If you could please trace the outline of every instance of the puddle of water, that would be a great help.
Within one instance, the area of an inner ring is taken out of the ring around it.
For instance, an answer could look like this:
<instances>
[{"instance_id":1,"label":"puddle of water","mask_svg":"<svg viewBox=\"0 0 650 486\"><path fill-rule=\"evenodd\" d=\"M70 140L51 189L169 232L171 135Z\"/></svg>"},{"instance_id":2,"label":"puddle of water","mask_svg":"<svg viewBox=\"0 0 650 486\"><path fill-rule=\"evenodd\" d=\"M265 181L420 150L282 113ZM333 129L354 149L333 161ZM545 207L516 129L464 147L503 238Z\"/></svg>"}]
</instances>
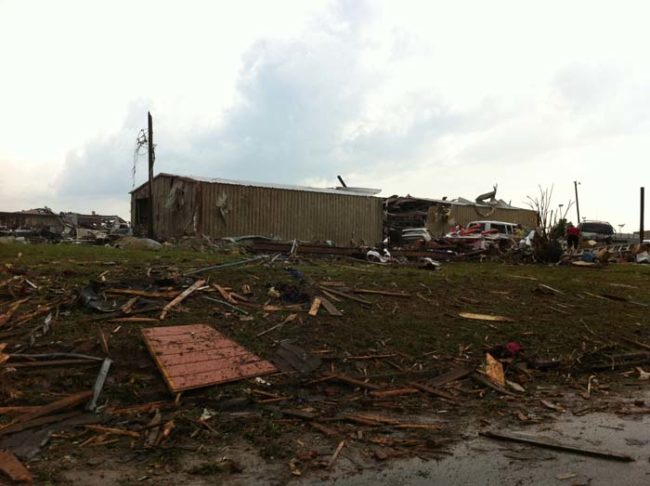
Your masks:
<instances>
[{"instance_id":1,"label":"puddle of water","mask_svg":"<svg viewBox=\"0 0 650 486\"><path fill-rule=\"evenodd\" d=\"M522 484L610 485L622 482L631 485L650 484L650 419L647 415L622 417L604 413L596 413L578 417L567 414L556 421L528 427L517 431L574 445L626 454L635 458L634 462L625 463L513 443L496 441L475 435L454 447L452 456L436 461L424 461L418 458L390 462L380 470L366 470L354 476L331 478L327 482L341 486L361 486L378 484L403 485L457 485L476 484L487 485ZM300 484L322 484L322 481L306 480Z\"/></svg>"}]
</instances>

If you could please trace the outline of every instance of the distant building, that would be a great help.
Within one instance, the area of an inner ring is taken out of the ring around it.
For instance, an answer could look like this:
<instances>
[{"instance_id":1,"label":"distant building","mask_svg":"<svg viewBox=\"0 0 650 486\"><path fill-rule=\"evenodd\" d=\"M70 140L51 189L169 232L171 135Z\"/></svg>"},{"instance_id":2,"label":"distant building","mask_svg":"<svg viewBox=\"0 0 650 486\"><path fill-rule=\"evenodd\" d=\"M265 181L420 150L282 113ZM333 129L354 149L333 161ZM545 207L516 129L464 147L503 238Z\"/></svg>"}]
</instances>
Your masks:
<instances>
[{"instance_id":1,"label":"distant building","mask_svg":"<svg viewBox=\"0 0 650 486\"><path fill-rule=\"evenodd\" d=\"M0 230L15 230L20 229L25 230L40 231L45 230L54 233L61 233L64 228L64 224L60 216L48 208L40 208L14 212L0 212Z\"/></svg>"},{"instance_id":2,"label":"distant building","mask_svg":"<svg viewBox=\"0 0 650 486\"><path fill-rule=\"evenodd\" d=\"M383 199L372 196L379 191L359 188L324 189L275 184L268 184L184 176L161 173L153 178L153 201L149 200L148 181L131 192L131 223L136 234L146 234L149 214L149 205L153 203L155 236L159 239L189 235L206 235L214 238L250 235L256 235L284 240L321 241L330 240L339 245L360 244L376 245L382 240L383 210Z\"/></svg>"}]
</instances>

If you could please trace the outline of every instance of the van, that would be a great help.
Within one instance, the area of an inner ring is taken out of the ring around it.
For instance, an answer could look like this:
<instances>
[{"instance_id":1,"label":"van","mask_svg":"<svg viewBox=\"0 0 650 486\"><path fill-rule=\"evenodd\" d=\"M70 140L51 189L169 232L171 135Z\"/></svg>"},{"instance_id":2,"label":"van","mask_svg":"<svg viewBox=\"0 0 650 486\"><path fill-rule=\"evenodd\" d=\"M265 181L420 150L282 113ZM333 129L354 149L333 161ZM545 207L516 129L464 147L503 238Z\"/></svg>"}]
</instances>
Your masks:
<instances>
[{"instance_id":1,"label":"van","mask_svg":"<svg viewBox=\"0 0 650 486\"><path fill-rule=\"evenodd\" d=\"M614 234L614 228L610 223L602 221L585 221L580 223L578 227L580 229L581 235L584 239L610 243L612 242Z\"/></svg>"}]
</instances>

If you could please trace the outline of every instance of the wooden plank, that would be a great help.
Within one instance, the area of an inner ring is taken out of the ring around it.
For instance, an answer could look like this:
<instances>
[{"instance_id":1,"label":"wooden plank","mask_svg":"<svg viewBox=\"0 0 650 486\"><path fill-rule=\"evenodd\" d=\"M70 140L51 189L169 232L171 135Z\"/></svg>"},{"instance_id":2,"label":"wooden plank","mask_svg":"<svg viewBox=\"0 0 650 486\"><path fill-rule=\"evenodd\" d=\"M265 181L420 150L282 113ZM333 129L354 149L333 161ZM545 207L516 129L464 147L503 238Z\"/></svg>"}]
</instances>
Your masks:
<instances>
[{"instance_id":1,"label":"wooden plank","mask_svg":"<svg viewBox=\"0 0 650 486\"><path fill-rule=\"evenodd\" d=\"M447 393L416 382L408 382L409 385L422 391L444 399L452 401L456 401L454 397Z\"/></svg>"},{"instance_id":2,"label":"wooden plank","mask_svg":"<svg viewBox=\"0 0 650 486\"><path fill-rule=\"evenodd\" d=\"M37 411L18 417L14 423L22 423L63 410L75 407L89 400L93 396L93 391L89 390L71 395L42 406Z\"/></svg>"},{"instance_id":3,"label":"wooden plank","mask_svg":"<svg viewBox=\"0 0 650 486\"><path fill-rule=\"evenodd\" d=\"M7 435L19 432L44 425L62 421L74 417L81 415L82 411L73 411L73 412L44 416L22 423L12 422L5 427L0 429L0 435Z\"/></svg>"},{"instance_id":4,"label":"wooden plank","mask_svg":"<svg viewBox=\"0 0 650 486\"><path fill-rule=\"evenodd\" d=\"M440 387L446 384L466 377L473 373L473 370L468 368L457 368L437 376L428 382L428 386L432 388Z\"/></svg>"},{"instance_id":5,"label":"wooden plank","mask_svg":"<svg viewBox=\"0 0 650 486\"><path fill-rule=\"evenodd\" d=\"M50 367L69 366L95 366L101 364L102 361L81 359L62 359L60 360L27 361L23 362L12 362L6 365L17 369L24 368Z\"/></svg>"},{"instance_id":6,"label":"wooden plank","mask_svg":"<svg viewBox=\"0 0 650 486\"><path fill-rule=\"evenodd\" d=\"M368 294L372 294L386 296L400 297L407 298L412 297L408 293L404 292L390 291L382 290L362 289L358 288L354 288L350 290L354 293Z\"/></svg>"},{"instance_id":7,"label":"wooden plank","mask_svg":"<svg viewBox=\"0 0 650 486\"><path fill-rule=\"evenodd\" d=\"M322 305L328 313L329 315L339 317L343 316L342 312L336 308L336 306L329 301L329 300L324 297L320 297L321 303Z\"/></svg>"},{"instance_id":8,"label":"wooden plank","mask_svg":"<svg viewBox=\"0 0 650 486\"><path fill-rule=\"evenodd\" d=\"M0 451L0 470L14 482L29 483L33 483L33 478L30 472L25 467L16 457L13 453L6 451Z\"/></svg>"},{"instance_id":9,"label":"wooden plank","mask_svg":"<svg viewBox=\"0 0 650 486\"><path fill-rule=\"evenodd\" d=\"M359 380L343 374L337 373L333 374L326 375L325 379L330 380L336 380L340 381L356 386L372 390L379 390L380 388L379 386L374 384Z\"/></svg>"},{"instance_id":10,"label":"wooden plank","mask_svg":"<svg viewBox=\"0 0 650 486\"><path fill-rule=\"evenodd\" d=\"M636 460L632 457L627 455L609 451L594 449L586 447L565 444L546 438L540 438L507 432L484 431L479 434L490 438L527 444L543 448L569 452L623 462L632 462Z\"/></svg>"},{"instance_id":11,"label":"wooden plank","mask_svg":"<svg viewBox=\"0 0 650 486\"><path fill-rule=\"evenodd\" d=\"M312 304L308 313L311 316L316 316L320 307L322 302L320 298L318 297L314 297Z\"/></svg>"},{"instance_id":12,"label":"wooden plank","mask_svg":"<svg viewBox=\"0 0 650 486\"><path fill-rule=\"evenodd\" d=\"M186 289L176 297L170 302L164 306L161 312L160 317L161 320L164 320L167 314L172 308L180 303L196 290L201 287L205 284L205 280L200 279L194 282L191 286Z\"/></svg>"},{"instance_id":13,"label":"wooden plank","mask_svg":"<svg viewBox=\"0 0 650 486\"><path fill-rule=\"evenodd\" d=\"M393 389L374 391L370 392L370 396L377 398L387 398L396 396L400 396L421 393L417 388L400 388L398 389Z\"/></svg>"},{"instance_id":14,"label":"wooden plank","mask_svg":"<svg viewBox=\"0 0 650 486\"><path fill-rule=\"evenodd\" d=\"M360 297L344 292L331 288L326 288L327 292L335 295L341 297L358 302L359 303L366 305L372 305L372 302L369 301Z\"/></svg>"}]
</instances>

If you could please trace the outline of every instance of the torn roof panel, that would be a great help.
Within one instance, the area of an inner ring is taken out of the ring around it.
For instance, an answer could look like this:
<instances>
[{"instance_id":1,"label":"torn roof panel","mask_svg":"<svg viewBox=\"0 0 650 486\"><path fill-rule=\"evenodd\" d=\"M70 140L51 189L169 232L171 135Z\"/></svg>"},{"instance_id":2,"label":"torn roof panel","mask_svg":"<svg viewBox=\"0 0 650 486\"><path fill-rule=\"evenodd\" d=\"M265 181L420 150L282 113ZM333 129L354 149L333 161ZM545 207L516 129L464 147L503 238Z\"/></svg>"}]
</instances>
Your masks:
<instances>
[{"instance_id":1,"label":"torn roof panel","mask_svg":"<svg viewBox=\"0 0 650 486\"><path fill-rule=\"evenodd\" d=\"M211 178L199 176L192 176L178 175L166 173L159 173L153 178L164 177L168 177L197 182L257 187L276 189L324 193L331 194L357 196L369 197L381 191L380 189L360 188L318 188L305 186L271 183L265 183L216 178ZM129 192L134 193L144 187L149 182L146 182ZM359 189L356 193L354 189Z\"/></svg>"}]
</instances>

